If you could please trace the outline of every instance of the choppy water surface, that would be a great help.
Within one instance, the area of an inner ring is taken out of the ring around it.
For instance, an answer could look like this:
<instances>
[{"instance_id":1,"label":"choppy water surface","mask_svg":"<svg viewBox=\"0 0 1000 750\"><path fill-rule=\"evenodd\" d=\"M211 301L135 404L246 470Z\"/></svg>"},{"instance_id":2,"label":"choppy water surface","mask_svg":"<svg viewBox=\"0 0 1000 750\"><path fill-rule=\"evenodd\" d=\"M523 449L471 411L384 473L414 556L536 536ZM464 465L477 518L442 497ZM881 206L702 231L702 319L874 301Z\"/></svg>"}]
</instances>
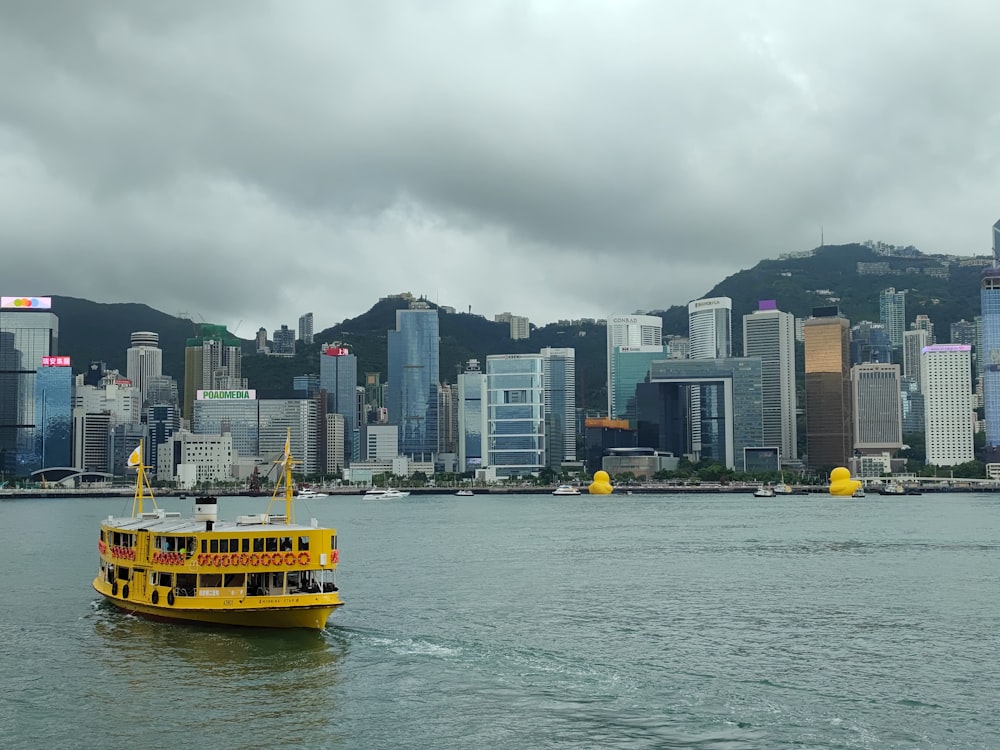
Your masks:
<instances>
[{"instance_id":1,"label":"choppy water surface","mask_svg":"<svg viewBox=\"0 0 1000 750\"><path fill-rule=\"evenodd\" d=\"M756 500L749 495L565 497L540 496L411 497L397 502L325 497L298 507L299 520L312 515L338 528L342 555L339 583L346 602L321 633L253 631L159 624L126 616L98 601L89 584L95 572L97 522L128 510L122 499L0 501L0 570L5 571L0 626L0 745L6 748L480 748L511 745L526 748L1000 748L1000 681L996 676L1000 636L1000 495L957 494L851 500L804 496ZM221 516L263 510L258 500L221 499ZM190 512L190 501L169 499L166 507Z\"/></svg>"}]
</instances>

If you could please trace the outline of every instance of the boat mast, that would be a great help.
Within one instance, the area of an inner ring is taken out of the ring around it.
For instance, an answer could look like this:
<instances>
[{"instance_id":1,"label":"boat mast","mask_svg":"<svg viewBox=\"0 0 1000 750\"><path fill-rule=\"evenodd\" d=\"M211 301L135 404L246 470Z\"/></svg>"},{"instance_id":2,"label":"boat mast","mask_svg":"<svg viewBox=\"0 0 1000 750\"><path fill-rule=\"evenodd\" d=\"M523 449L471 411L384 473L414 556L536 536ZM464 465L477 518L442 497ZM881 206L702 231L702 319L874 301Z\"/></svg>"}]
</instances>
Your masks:
<instances>
[{"instance_id":1,"label":"boat mast","mask_svg":"<svg viewBox=\"0 0 1000 750\"><path fill-rule=\"evenodd\" d=\"M143 513L143 500L148 497L153 503L154 508L158 508L145 470L151 467L144 464L143 457L143 442L141 438L139 444L128 457L127 466L137 469L137 474L132 511L132 517L137 517Z\"/></svg>"},{"instance_id":2,"label":"boat mast","mask_svg":"<svg viewBox=\"0 0 1000 750\"><path fill-rule=\"evenodd\" d=\"M294 523L294 499L292 469L295 464L300 463L292 458L290 450L290 427L286 435L286 441L283 455L275 463L281 465L279 480L276 484L268 508L268 514L272 504L277 498L279 489L284 485L285 503L285 515L286 523Z\"/></svg>"}]
</instances>

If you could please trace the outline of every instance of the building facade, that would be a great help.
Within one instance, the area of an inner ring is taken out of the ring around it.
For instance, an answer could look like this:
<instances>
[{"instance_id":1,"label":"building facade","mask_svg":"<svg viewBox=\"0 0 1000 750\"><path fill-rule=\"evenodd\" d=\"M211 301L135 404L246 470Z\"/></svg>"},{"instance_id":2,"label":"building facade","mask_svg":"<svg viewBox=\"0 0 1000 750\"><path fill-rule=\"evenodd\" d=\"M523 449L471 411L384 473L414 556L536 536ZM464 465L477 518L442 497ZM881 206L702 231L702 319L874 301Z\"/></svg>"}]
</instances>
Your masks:
<instances>
[{"instance_id":1,"label":"building facade","mask_svg":"<svg viewBox=\"0 0 1000 750\"><path fill-rule=\"evenodd\" d=\"M803 322L804 352L807 462L810 468L822 470L840 466L846 467L853 454L853 414L851 392L849 345L849 322L840 316L837 308L815 308L811 317Z\"/></svg>"},{"instance_id":2,"label":"building facade","mask_svg":"<svg viewBox=\"0 0 1000 750\"><path fill-rule=\"evenodd\" d=\"M343 454L340 461L343 466L349 466L351 462L360 458L358 429L359 425L356 401L356 391L358 384L357 357L344 347L335 345L323 345L320 349L320 362L319 387L327 392L327 414L341 414L344 418Z\"/></svg>"},{"instance_id":3,"label":"building facade","mask_svg":"<svg viewBox=\"0 0 1000 750\"><path fill-rule=\"evenodd\" d=\"M879 304L880 320L885 327L894 348L902 347L903 342L903 335L905 328L905 291L898 292L891 287L880 292Z\"/></svg>"},{"instance_id":4,"label":"building facade","mask_svg":"<svg viewBox=\"0 0 1000 750\"><path fill-rule=\"evenodd\" d=\"M621 413L624 407L616 403L617 377L614 368L614 354L616 348L662 347L662 319L658 316L637 314L612 314L607 319L607 370L608 414L612 419L617 414Z\"/></svg>"},{"instance_id":5,"label":"building facade","mask_svg":"<svg viewBox=\"0 0 1000 750\"><path fill-rule=\"evenodd\" d=\"M897 452L903 447L902 432L900 369L898 365L877 363L862 363L851 368L852 390L854 449L863 453Z\"/></svg>"},{"instance_id":6,"label":"building facade","mask_svg":"<svg viewBox=\"0 0 1000 750\"><path fill-rule=\"evenodd\" d=\"M131 333L130 346L126 352L126 376L140 393L141 398L145 401L149 390L151 378L162 377L162 351L159 347L159 333L144 331Z\"/></svg>"},{"instance_id":7,"label":"building facade","mask_svg":"<svg viewBox=\"0 0 1000 750\"><path fill-rule=\"evenodd\" d=\"M545 422L546 450L549 468L558 473L563 462L575 462L577 457L576 380L575 349L545 347L540 352L543 368L543 391Z\"/></svg>"},{"instance_id":8,"label":"building facade","mask_svg":"<svg viewBox=\"0 0 1000 750\"><path fill-rule=\"evenodd\" d=\"M971 347L967 345L947 345L930 345L922 351L921 380L925 414L926 461L929 465L952 466L974 460L972 395L971 388Z\"/></svg>"},{"instance_id":9,"label":"building facade","mask_svg":"<svg viewBox=\"0 0 1000 750\"><path fill-rule=\"evenodd\" d=\"M774 301L760 301L758 310L743 317L743 334L744 356L760 358L761 363L762 396L763 404L762 445L780 447L780 460L793 461L798 459L795 378L796 357L794 333L794 315L778 310Z\"/></svg>"},{"instance_id":10,"label":"building facade","mask_svg":"<svg viewBox=\"0 0 1000 750\"><path fill-rule=\"evenodd\" d=\"M440 340L438 311L421 302L412 302L410 308L396 311L396 329L388 331L388 375L387 404L389 423L399 426L399 454L413 457L433 455L437 449L438 437L438 412L439 352Z\"/></svg>"},{"instance_id":11,"label":"building facade","mask_svg":"<svg viewBox=\"0 0 1000 750\"><path fill-rule=\"evenodd\" d=\"M314 333L313 329L314 323L314 317L311 311L300 316L298 322L298 338L305 344L310 345L314 343Z\"/></svg>"},{"instance_id":12,"label":"building facade","mask_svg":"<svg viewBox=\"0 0 1000 750\"><path fill-rule=\"evenodd\" d=\"M461 472L472 472L484 466L484 446L483 435L485 420L486 388L486 378L478 360L473 359L468 361L464 372L458 375L456 386L457 392L458 445L458 467Z\"/></svg>"},{"instance_id":13,"label":"building facade","mask_svg":"<svg viewBox=\"0 0 1000 750\"><path fill-rule=\"evenodd\" d=\"M543 359L540 354L508 354L487 356L486 381L487 402L486 421L486 464L501 477L535 475L548 464L546 451Z\"/></svg>"}]
</instances>

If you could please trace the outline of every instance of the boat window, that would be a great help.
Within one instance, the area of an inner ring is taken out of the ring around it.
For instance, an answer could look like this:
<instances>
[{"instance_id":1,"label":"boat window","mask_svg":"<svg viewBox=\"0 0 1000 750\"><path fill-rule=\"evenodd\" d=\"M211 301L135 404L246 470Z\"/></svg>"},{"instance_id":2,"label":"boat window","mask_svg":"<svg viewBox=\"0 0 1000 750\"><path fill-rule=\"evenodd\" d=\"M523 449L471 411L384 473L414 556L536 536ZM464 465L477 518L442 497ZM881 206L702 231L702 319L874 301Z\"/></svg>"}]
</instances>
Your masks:
<instances>
[{"instance_id":1,"label":"boat window","mask_svg":"<svg viewBox=\"0 0 1000 750\"><path fill-rule=\"evenodd\" d=\"M209 573L207 574L203 573L198 576L198 584L199 588L219 588L222 584L222 573Z\"/></svg>"},{"instance_id":2,"label":"boat window","mask_svg":"<svg viewBox=\"0 0 1000 750\"><path fill-rule=\"evenodd\" d=\"M230 552L232 553L239 552L239 538L230 538Z\"/></svg>"},{"instance_id":3,"label":"boat window","mask_svg":"<svg viewBox=\"0 0 1000 750\"><path fill-rule=\"evenodd\" d=\"M220 540L219 545L219 551L223 553L229 553L229 540L224 538Z\"/></svg>"},{"instance_id":4,"label":"boat window","mask_svg":"<svg viewBox=\"0 0 1000 750\"><path fill-rule=\"evenodd\" d=\"M201 542L201 550L199 550L203 553L207 553L208 551L208 540L206 539L202 539Z\"/></svg>"},{"instance_id":5,"label":"boat window","mask_svg":"<svg viewBox=\"0 0 1000 750\"><path fill-rule=\"evenodd\" d=\"M300 536L298 540L298 547L299 551L305 551L309 550L309 536Z\"/></svg>"},{"instance_id":6,"label":"boat window","mask_svg":"<svg viewBox=\"0 0 1000 750\"><path fill-rule=\"evenodd\" d=\"M272 589L277 589L280 591L283 589L285 576L284 572L273 572L271 575L271 585Z\"/></svg>"},{"instance_id":7,"label":"boat window","mask_svg":"<svg viewBox=\"0 0 1000 750\"><path fill-rule=\"evenodd\" d=\"M219 553L219 540L214 538L210 540L210 553Z\"/></svg>"},{"instance_id":8,"label":"boat window","mask_svg":"<svg viewBox=\"0 0 1000 750\"><path fill-rule=\"evenodd\" d=\"M337 549L337 537L338 536L335 535L331 536L331 549Z\"/></svg>"},{"instance_id":9,"label":"boat window","mask_svg":"<svg viewBox=\"0 0 1000 750\"><path fill-rule=\"evenodd\" d=\"M264 551L264 538L260 537L255 537L253 540L253 552L259 553Z\"/></svg>"},{"instance_id":10,"label":"boat window","mask_svg":"<svg viewBox=\"0 0 1000 750\"><path fill-rule=\"evenodd\" d=\"M291 537L280 537L280 545L279 549L283 552L292 551L293 548L292 539Z\"/></svg>"},{"instance_id":11,"label":"boat window","mask_svg":"<svg viewBox=\"0 0 1000 750\"><path fill-rule=\"evenodd\" d=\"M250 537L243 537L241 541L241 552L246 553L250 551L249 546L250 548Z\"/></svg>"},{"instance_id":12,"label":"boat window","mask_svg":"<svg viewBox=\"0 0 1000 750\"><path fill-rule=\"evenodd\" d=\"M154 585L169 587L173 588L173 573L160 572L155 574L157 579L154 583Z\"/></svg>"},{"instance_id":13,"label":"boat window","mask_svg":"<svg viewBox=\"0 0 1000 750\"><path fill-rule=\"evenodd\" d=\"M122 581L126 581L130 580L131 576L131 568L119 567L117 570L116 575L117 579Z\"/></svg>"},{"instance_id":14,"label":"boat window","mask_svg":"<svg viewBox=\"0 0 1000 750\"><path fill-rule=\"evenodd\" d=\"M101 541L105 541L106 539L106 534L105 530L101 529L100 532L100 537L99 537Z\"/></svg>"},{"instance_id":15,"label":"boat window","mask_svg":"<svg viewBox=\"0 0 1000 750\"><path fill-rule=\"evenodd\" d=\"M265 542L266 552L274 552L278 551L277 541L278 541L276 537L265 537Z\"/></svg>"},{"instance_id":16,"label":"boat window","mask_svg":"<svg viewBox=\"0 0 1000 750\"><path fill-rule=\"evenodd\" d=\"M175 593L179 596L192 596L195 594L196 574L177 574L176 579Z\"/></svg>"},{"instance_id":17,"label":"boat window","mask_svg":"<svg viewBox=\"0 0 1000 750\"><path fill-rule=\"evenodd\" d=\"M176 545L176 541L174 537L169 537L165 537L165 550L168 552L173 552L177 549Z\"/></svg>"},{"instance_id":18,"label":"boat window","mask_svg":"<svg viewBox=\"0 0 1000 750\"><path fill-rule=\"evenodd\" d=\"M245 573L228 573L224 575L224 582L223 586L229 588L242 588L244 585Z\"/></svg>"}]
</instances>

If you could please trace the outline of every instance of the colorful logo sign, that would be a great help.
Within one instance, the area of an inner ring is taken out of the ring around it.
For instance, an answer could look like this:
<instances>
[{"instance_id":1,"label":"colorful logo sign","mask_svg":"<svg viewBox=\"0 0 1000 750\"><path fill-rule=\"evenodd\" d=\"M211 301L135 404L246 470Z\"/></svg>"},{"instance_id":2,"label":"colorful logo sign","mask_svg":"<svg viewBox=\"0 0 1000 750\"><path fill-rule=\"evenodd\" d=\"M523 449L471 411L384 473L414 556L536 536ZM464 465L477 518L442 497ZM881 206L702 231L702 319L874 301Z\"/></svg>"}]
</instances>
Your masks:
<instances>
[{"instance_id":1,"label":"colorful logo sign","mask_svg":"<svg viewBox=\"0 0 1000 750\"><path fill-rule=\"evenodd\" d=\"M252 389L248 390L198 390L196 396L198 400L256 400L256 391Z\"/></svg>"},{"instance_id":2,"label":"colorful logo sign","mask_svg":"<svg viewBox=\"0 0 1000 750\"><path fill-rule=\"evenodd\" d=\"M345 356L349 355L349 349L342 347L327 347L324 351L325 356Z\"/></svg>"},{"instance_id":3,"label":"colorful logo sign","mask_svg":"<svg viewBox=\"0 0 1000 750\"><path fill-rule=\"evenodd\" d=\"M45 367L67 367L71 366L71 358L68 356L42 356L41 361L41 365Z\"/></svg>"},{"instance_id":4,"label":"colorful logo sign","mask_svg":"<svg viewBox=\"0 0 1000 750\"><path fill-rule=\"evenodd\" d=\"M51 297L12 297L4 296L0 298L0 307L5 308L28 309L52 309Z\"/></svg>"}]
</instances>

